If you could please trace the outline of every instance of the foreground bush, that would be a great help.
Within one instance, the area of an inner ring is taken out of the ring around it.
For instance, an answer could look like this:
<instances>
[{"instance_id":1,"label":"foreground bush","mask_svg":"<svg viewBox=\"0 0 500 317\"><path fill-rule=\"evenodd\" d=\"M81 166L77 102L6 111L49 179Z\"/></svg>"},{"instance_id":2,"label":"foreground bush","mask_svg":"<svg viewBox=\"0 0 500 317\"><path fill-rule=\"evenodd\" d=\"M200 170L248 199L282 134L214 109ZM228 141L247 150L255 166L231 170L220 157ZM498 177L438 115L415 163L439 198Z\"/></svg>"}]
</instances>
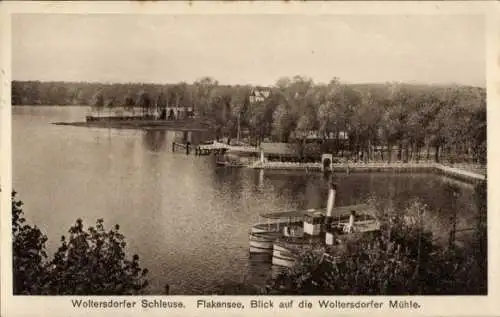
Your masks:
<instances>
[{"instance_id":1,"label":"foreground bush","mask_svg":"<svg viewBox=\"0 0 500 317\"><path fill-rule=\"evenodd\" d=\"M146 279L147 269L140 269L139 258L136 254L131 259L127 259L124 250L126 246L124 237L119 231L119 225L110 230L106 230L102 219L97 220L96 226L85 229L82 220L78 219L70 229L68 238L62 237L60 246L52 259L48 260L45 245L47 238L37 227L26 224L22 209L22 202L16 199L15 191L12 195L13 260L13 293L17 295L132 295L141 293L148 285Z\"/></svg>"}]
</instances>

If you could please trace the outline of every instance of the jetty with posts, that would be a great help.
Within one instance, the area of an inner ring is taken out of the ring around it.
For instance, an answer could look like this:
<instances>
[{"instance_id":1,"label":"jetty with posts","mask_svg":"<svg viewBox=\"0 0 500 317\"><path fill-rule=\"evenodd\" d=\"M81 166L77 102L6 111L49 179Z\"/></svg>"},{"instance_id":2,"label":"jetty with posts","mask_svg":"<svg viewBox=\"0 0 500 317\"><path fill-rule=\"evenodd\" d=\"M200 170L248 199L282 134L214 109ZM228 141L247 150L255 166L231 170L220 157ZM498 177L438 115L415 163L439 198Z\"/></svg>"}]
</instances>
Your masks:
<instances>
[{"instance_id":1,"label":"jetty with posts","mask_svg":"<svg viewBox=\"0 0 500 317\"><path fill-rule=\"evenodd\" d=\"M205 144L201 144L196 147L197 155L208 155L214 153L224 153L228 151L234 152L245 153L249 153L251 154L258 153L258 147L241 145L232 145L222 142L214 141L211 143Z\"/></svg>"},{"instance_id":2,"label":"jetty with posts","mask_svg":"<svg viewBox=\"0 0 500 317\"><path fill-rule=\"evenodd\" d=\"M366 204L335 207L336 185L331 184L326 208L297 211L272 213L259 215L266 221L257 224L252 227L249 234L249 250L251 254L261 253L272 255L272 264L281 267L292 267L304 251L321 246L326 247L325 258L339 258L335 251L344 246L347 239L377 232L380 228L380 224L377 219L375 210Z\"/></svg>"},{"instance_id":3,"label":"jetty with posts","mask_svg":"<svg viewBox=\"0 0 500 317\"><path fill-rule=\"evenodd\" d=\"M439 174L463 181L475 183L486 180L486 175L481 173L470 171L460 168L437 163L429 163L425 162L419 163L405 163L395 162L393 163L334 163L330 164L329 171L336 173L347 173L345 174L360 172L396 172L400 173L407 172L430 172ZM273 162L259 160L248 166L251 168L258 169L287 170L324 171L324 164L319 163Z\"/></svg>"}]
</instances>

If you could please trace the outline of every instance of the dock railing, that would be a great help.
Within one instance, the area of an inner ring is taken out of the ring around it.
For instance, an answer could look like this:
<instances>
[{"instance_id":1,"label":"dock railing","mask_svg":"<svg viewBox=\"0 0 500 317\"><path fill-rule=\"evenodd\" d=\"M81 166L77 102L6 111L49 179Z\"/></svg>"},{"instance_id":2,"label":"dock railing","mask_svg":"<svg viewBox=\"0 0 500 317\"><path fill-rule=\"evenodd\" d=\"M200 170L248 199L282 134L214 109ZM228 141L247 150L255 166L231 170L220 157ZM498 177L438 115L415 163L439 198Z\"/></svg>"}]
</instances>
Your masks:
<instances>
[{"instance_id":1,"label":"dock railing","mask_svg":"<svg viewBox=\"0 0 500 317\"><path fill-rule=\"evenodd\" d=\"M443 164L437 163L422 162L420 163L406 163L402 162L386 163L375 163L370 162L366 163L332 163L333 171L344 171L348 170L353 171L372 171L376 170L381 171L397 171L410 170L421 171L425 170L430 171L437 171L449 175L482 181L486 180L486 170L484 170L484 174L467 170L463 167L448 166ZM257 169L299 169L315 171L321 170L321 163L308 163L286 162L262 161L258 160L249 165L249 167ZM482 171L478 167L477 171Z\"/></svg>"}]
</instances>

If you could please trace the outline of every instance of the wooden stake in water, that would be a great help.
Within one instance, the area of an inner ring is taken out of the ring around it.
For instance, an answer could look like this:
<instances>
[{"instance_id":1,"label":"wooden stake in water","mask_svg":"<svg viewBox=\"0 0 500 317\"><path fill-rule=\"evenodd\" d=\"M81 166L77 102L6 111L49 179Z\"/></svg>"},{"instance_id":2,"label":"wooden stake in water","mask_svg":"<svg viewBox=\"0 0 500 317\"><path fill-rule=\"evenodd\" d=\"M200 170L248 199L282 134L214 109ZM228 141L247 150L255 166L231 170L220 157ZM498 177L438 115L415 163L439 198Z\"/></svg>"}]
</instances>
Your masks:
<instances>
[{"instance_id":1,"label":"wooden stake in water","mask_svg":"<svg viewBox=\"0 0 500 317\"><path fill-rule=\"evenodd\" d=\"M238 113L237 120L237 140L239 144L240 138L240 113Z\"/></svg>"}]
</instances>

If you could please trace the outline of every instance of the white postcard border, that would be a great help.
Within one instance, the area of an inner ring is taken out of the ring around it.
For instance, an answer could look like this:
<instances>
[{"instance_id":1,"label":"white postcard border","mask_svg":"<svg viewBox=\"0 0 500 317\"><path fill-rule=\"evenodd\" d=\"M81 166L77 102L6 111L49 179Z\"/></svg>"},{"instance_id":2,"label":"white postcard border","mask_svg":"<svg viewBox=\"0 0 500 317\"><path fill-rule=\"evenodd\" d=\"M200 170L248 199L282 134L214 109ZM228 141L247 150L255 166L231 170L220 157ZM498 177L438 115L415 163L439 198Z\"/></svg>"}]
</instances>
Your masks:
<instances>
[{"instance_id":1,"label":"white postcard border","mask_svg":"<svg viewBox=\"0 0 500 317\"><path fill-rule=\"evenodd\" d=\"M2 192L1 251L1 316L75 316L113 314L128 316L143 314L154 316L176 316L241 315L280 316L310 313L319 316L365 314L381 316L393 315L494 316L500 312L500 271L493 269L500 267L500 238L497 230L500 226L499 202L500 192L498 185L499 168L495 163L500 157L500 142L496 142L495 136L499 135L496 125L500 118L499 106L500 94L500 42L499 5L493 1L475 2L356 2L313 3L273 2L220 3L216 2L139 2L103 2L99 3L83 2L64 3L54 2L25 3L17 2L0 3L0 20L2 47L0 52L1 64L1 143L1 184ZM196 309L196 302L200 299L222 299L222 297L198 296L93 297L13 297L12 292L10 197L12 175L11 144L10 78L11 74L10 29L10 15L22 13L64 13L93 14L104 13L127 14L340 14L437 14L484 14L488 19L486 32L488 40L487 56L488 124L488 203L489 283L488 296L473 296L405 297L329 296L328 299L344 301L382 301L387 308L389 299L410 300L419 303L423 308L414 310L373 309L369 310L330 310L318 308L317 302L320 297L306 296L293 297L287 296L272 297L262 296L224 296L224 300L241 301L247 306L246 310ZM80 309L72 307L71 299L110 299L135 301L139 302L143 299L181 301L189 308L182 310L167 310L161 309L143 310L138 303L134 309ZM292 300L296 303L303 299L315 303L315 309L270 310L258 309L247 309L250 299L266 300L270 298L277 303Z\"/></svg>"}]
</instances>

